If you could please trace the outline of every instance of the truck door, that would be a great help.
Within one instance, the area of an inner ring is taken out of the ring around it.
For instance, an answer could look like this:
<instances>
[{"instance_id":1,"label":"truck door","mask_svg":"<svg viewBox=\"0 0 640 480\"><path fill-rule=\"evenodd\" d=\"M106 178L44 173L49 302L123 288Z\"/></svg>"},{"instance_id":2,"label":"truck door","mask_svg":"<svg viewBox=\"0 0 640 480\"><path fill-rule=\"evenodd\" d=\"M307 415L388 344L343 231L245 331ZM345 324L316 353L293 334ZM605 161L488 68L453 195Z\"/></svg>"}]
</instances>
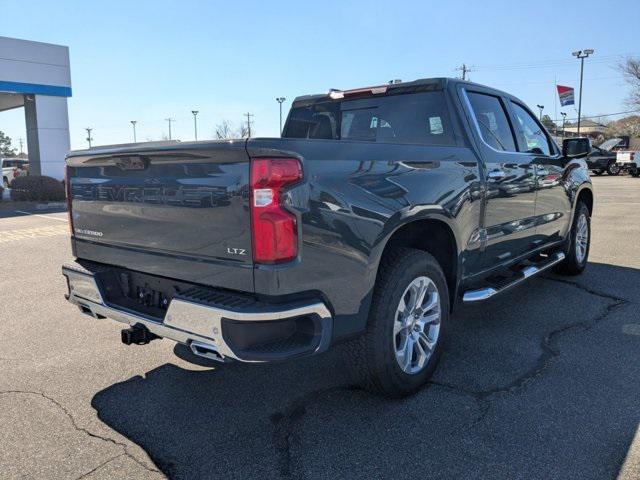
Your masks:
<instances>
[{"instance_id":1,"label":"truck door","mask_svg":"<svg viewBox=\"0 0 640 480\"><path fill-rule=\"evenodd\" d=\"M485 166L486 196L484 223L487 241L482 263L483 269L494 267L501 263L506 263L528 250L535 232L534 212L535 206L535 171L531 155L525 155L519 152L513 129L506 105L507 99L475 88L462 90L463 100L470 112L473 125L472 131Z\"/></svg>"},{"instance_id":2,"label":"truck door","mask_svg":"<svg viewBox=\"0 0 640 480\"><path fill-rule=\"evenodd\" d=\"M565 188L563 177L565 163L559 150L536 117L524 106L510 100L509 105L520 151L527 155L531 163L535 166L536 176L536 204L535 208L536 232L533 246L562 241L571 223L571 199L569 195L570 190Z\"/></svg>"}]
</instances>

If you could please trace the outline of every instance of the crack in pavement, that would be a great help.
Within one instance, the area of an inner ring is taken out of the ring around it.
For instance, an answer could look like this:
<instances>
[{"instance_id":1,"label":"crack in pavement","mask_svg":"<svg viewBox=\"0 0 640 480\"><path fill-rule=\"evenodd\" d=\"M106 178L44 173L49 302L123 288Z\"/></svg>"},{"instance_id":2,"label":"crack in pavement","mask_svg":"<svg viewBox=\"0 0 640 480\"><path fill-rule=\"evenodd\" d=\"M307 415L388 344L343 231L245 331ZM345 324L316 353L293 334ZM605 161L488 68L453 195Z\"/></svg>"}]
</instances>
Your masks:
<instances>
[{"instance_id":1,"label":"crack in pavement","mask_svg":"<svg viewBox=\"0 0 640 480\"><path fill-rule=\"evenodd\" d=\"M461 392L474 398L482 405L486 406L482 417L476 423L480 423L489 411L490 405L489 397L497 395L513 393L543 375L551 364L561 353L560 349L554 346L554 340L559 336L571 330L579 330L586 331L605 319L615 310L631 302L622 298L592 289L571 281L548 277L539 277L542 279L561 283L572 286L589 294L613 301L605 307L601 313L590 319L569 324L553 330L542 339L540 346L542 352L533 368L521 375L505 386L486 390L477 390L466 388L465 386L430 380L430 384L437 385Z\"/></svg>"},{"instance_id":2,"label":"crack in pavement","mask_svg":"<svg viewBox=\"0 0 640 480\"><path fill-rule=\"evenodd\" d=\"M278 464L282 478L292 478L292 466L291 445L294 433L296 423L305 415L307 407L312 403L319 400L320 397L339 391L350 391L359 390L358 386L350 385L342 385L322 389L310 392L292 402L283 411L273 413L269 418L275 426L273 436L275 449L278 456Z\"/></svg>"},{"instance_id":3,"label":"crack in pavement","mask_svg":"<svg viewBox=\"0 0 640 480\"><path fill-rule=\"evenodd\" d=\"M67 408L58 401L42 392L22 390L8 390L4 391L0 391L0 395L25 395L40 396L59 408L69 420L74 429L84 433L90 437L98 439L118 446L123 449L123 452L117 456L126 456L145 469L150 472L161 473L159 470L150 467L136 458L129 452L126 444L113 439L112 438L96 434L83 427L79 426ZM113 457L110 461L118 457Z\"/></svg>"},{"instance_id":4,"label":"crack in pavement","mask_svg":"<svg viewBox=\"0 0 640 480\"><path fill-rule=\"evenodd\" d=\"M280 474L282 478L293 478L293 471L292 466L293 460L291 450L292 442L294 438L296 426L306 413L307 408L310 404L320 402L323 396L342 391L348 392L359 391L364 391L359 385L343 385L318 390L308 393L292 402L283 410L272 414L270 418L275 427L273 437L276 450L278 457L278 463L280 470ZM471 428L479 422L486 414L488 410L488 405L479 404L480 414L474 421L469 424L468 428ZM433 384L433 386L437 386L449 389L447 385L439 385ZM389 401L402 401L402 399L393 399ZM453 389L455 393L459 393L457 389ZM447 435L455 434L452 432Z\"/></svg>"},{"instance_id":5,"label":"crack in pavement","mask_svg":"<svg viewBox=\"0 0 640 480\"><path fill-rule=\"evenodd\" d=\"M121 453L117 455L110 458L104 462L93 468L87 472L76 478L76 480L80 480L89 476L105 466L112 461L123 456L125 456L125 453Z\"/></svg>"},{"instance_id":6,"label":"crack in pavement","mask_svg":"<svg viewBox=\"0 0 640 480\"><path fill-rule=\"evenodd\" d=\"M572 286L589 294L612 301L597 315L589 319L565 325L552 331L543 337L540 344L542 352L533 368L521 375L505 386L487 390L474 390L461 385L451 384L446 382L430 381L428 385L436 386L472 397L477 403L481 414L467 426L466 430L470 430L483 421L490 410L491 396L511 394L543 375L550 365L561 353L560 349L554 345L556 338L571 330L579 330L586 331L607 318L613 311L631 302L622 298L592 289L571 281L547 277L539 277L542 279L561 283ZM271 421L275 424L274 441L280 469L280 473L283 478L293 478L291 445L296 425L305 414L309 404L319 401L321 397L334 392L360 390L359 386L349 385L323 389L311 392L294 401L282 411L271 414Z\"/></svg>"}]
</instances>

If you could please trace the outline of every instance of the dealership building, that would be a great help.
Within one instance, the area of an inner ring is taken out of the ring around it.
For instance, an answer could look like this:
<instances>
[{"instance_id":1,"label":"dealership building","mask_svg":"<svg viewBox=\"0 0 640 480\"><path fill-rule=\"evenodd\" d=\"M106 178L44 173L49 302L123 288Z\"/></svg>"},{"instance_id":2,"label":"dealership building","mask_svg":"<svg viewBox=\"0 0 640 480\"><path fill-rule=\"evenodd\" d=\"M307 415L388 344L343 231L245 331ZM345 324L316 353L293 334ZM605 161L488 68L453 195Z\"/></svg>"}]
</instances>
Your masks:
<instances>
[{"instance_id":1,"label":"dealership building","mask_svg":"<svg viewBox=\"0 0 640 480\"><path fill-rule=\"evenodd\" d=\"M68 47L37 42L14 39L0 36L0 116L2 111L24 107L24 111L30 172L62 179L64 175L64 159L70 147L67 98L71 96L71 85Z\"/></svg>"}]
</instances>

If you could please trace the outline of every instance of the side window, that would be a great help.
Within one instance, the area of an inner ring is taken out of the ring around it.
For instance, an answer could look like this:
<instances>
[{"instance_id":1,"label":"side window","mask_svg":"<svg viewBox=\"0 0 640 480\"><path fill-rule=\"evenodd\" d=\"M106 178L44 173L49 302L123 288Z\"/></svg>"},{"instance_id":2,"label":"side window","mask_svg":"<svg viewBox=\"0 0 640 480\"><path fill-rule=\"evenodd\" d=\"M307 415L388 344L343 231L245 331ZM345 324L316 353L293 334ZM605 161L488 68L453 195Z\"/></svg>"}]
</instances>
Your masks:
<instances>
[{"instance_id":1,"label":"side window","mask_svg":"<svg viewBox=\"0 0 640 480\"><path fill-rule=\"evenodd\" d=\"M379 98L376 103L377 107L357 108L362 105L359 100L345 101L342 106L340 139L403 144L434 145L456 145L443 91L431 92L391 95Z\"/></svg>"},{"instance_id":2,"label":"side window","mask_svg":"<svg viewBox=\"0 0 640 480\"><path fill-rule=\"evenodd\" d=\"M512 152L516 151L515 143L505 110L500 99L497 97L490 95L472 92L468 92L468 97L477 120L482 138L489 145L495 149Z\"/></svg>"},{"instance_id":3,"label":"side window","mask_svg":"<svg viewBox=\"0 0 640 480\"><path fill-rule=\"evenodd\" d=\"M550 155L551 151L548 138L544 131L542 126L538 122L530 113L521 106L515 103L511 102L512 107L517 121L515 127L521 135L526 145L526 152L537 154Z\"/></svg>"}]
</instances>

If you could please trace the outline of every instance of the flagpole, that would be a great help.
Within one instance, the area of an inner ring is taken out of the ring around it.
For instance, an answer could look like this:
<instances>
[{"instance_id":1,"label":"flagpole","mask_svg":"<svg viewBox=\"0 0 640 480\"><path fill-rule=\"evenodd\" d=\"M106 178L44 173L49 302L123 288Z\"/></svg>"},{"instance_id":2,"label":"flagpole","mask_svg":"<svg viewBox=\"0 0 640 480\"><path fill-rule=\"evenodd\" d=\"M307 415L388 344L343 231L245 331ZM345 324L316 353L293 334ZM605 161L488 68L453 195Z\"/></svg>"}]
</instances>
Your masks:
<instances>
[{"instance_id":1,"label":"flagpole","mask_svg":"<svg viewBox=\"0 0 640 480\"><path fill-rule=\"evenodd\" d=\"M557 75L555 75L554 78L554 94L553 92L554 98L554 116L555 132L557 138L557 105L558 101L557 88Z\"/></svg>"}]
</instances>

